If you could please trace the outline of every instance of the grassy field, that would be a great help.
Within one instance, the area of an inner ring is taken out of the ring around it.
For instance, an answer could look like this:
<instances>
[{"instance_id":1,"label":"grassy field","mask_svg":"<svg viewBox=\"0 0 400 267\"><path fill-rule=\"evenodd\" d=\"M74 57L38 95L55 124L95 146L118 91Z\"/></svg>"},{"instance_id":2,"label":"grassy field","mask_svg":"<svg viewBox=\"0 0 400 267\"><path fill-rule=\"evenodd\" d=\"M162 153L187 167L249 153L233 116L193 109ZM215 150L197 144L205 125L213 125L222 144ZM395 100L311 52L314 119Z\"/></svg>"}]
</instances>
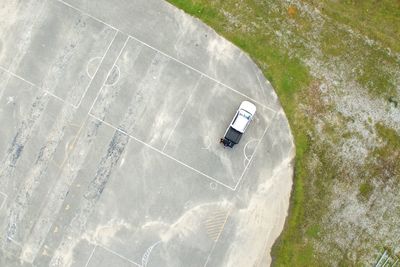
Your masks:
<instances>
[{"instance_id":1,"label":"grassy field","mask_svg":"<svg viewBox=\"0 0 400 267\"><path fill-rule=\"evenodd\" d=\"M273 85L289 120L296 144L295 176L290 211L285 228L272 253L274 266L294 266L363 265L373 262L376 253L384 246L392 247L398 241L388 238L394 222L390 219L374 217L370 214L383 209L376 196L384 192L389 201L399 189L400 165L398 160L400 156L399 127L396 123L399 106L400 1L390 0L337 1L329 0L317 1L311 0L295 1L249 0L168 0L173 4L203 21L250 55ZM344 212L337 207L357 210L357 220L343 219ZM393 201L395 216L400 216L399 199ZM374 236L374 228L386 228L379 238ZM364 100L360 109L351 109L352 103L357 103ZM394 193L386 187L387 182L393 182ZM373 223L366 228L362 223L365 218ZM357 235L347 240L348 231L354 231ZM346 197L356 195L355 201L351 201ZM338 227L343 223L345 227Z\"/></svg>"}]
</instances>

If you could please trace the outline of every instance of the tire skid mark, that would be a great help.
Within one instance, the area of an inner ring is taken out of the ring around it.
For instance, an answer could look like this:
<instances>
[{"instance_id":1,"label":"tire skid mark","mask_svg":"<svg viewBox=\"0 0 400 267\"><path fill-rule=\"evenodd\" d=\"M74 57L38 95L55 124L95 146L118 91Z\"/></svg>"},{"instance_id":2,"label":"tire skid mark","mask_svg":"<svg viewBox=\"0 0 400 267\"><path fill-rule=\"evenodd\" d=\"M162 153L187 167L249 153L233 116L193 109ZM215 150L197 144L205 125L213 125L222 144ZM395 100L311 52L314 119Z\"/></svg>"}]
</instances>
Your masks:
<instances>
[{"instance_id":1,"label":"tire skid mark","mask_svg":"<svg viewBox=\"0 0 400 267\"><path fill-rule=\"evenodd\" d=\"M95 120L90 120L86 119L76 136L74 143L74 148L68 156L61 166L60 174L55 185L46 197L46 203L42 209L39 216L31 230L29 235L22 249L21 259L27 262L33 263L36 258L38 253L43 245L50 230L57 217L68 194L71 186L77 177L80 170L83 166L90 150L95 140L102 122ZM111 101L103 101L100 110L100 116L104 117L109 105L111 105ZM102 183L105 187L105 183L100 182L101 187ZM98 192L102 192L101 188ZM63 238L67 236L64 234Z\"/></svg>"},{"instance_id":2,"label":"tire skid mark","mask_svg":"<svg viewBox=\"0 0 400 267\"><path fill-rule=\"evenodd\" d=\"M57 120L52 132L47 139L45 146L41 147L39 154L33 167L30 171L28 176L23 183L12 206L9 210L8 215L8 223L5 230L7 238L13 238L17 234L18 228L26 212L26 207L30 200L35 190L40 183L40 179L45 173L58 145L62 140L66 126L72 121L74 113L68 105L64 105L61 115ZM52 84L50 91L51 93L58 84L64 82L60 79L62 76L62 72L75 53L75 49L79 43L80 39L84 38L84 30L86 26L86 20L80 19L71 31L71 43L64 48L55 59L54 63L49 69L44 80L50 80ZM2 176L11 177L11 173L15 168L16 162L22 152L25 144L29 139L31 130L25 139L20 136L25 136L23 131L18 131L12 144L13 151L9 160L4 162L2 166L13 166L2 173L0 169L0 179ZM75 96L74 90L70 90L67 96L67 102L72 102ZM41 106L40 112L43 112L44 108L47 104L51 96L47 96L46 103L33 104L33 106ZM33 119L29 118L27 122L32 122ZM33 129L28 125L24 128ZM30 112L32 118L35 112ZM25 142L17 141L23 138ZM22 123L23 127L26 123ZM2 185L0 180L0 185Z\"/></svg>"},{"instance_id":3,"label":"tire skid mark","mask_svg":"<svg viewBox=\"0 0 400 267\"><path fill-rule=\"evenodd\" d=\"M115 98L118 94L120 90L119 86L107 85L106 83L109 78L110 77L107 77L101 90L99 99L96 102L96 104L93 109L95 111L91 112L100 118L104 119L106 112L108 108L115 99ZM133 55L131 55L131 59L132 57L134 61L137 59L141 51L142 51L143 45L140 45L135 51ZM108 76L112 75L112 72L114 68L114 66L113 65ZM99 116L98 114L103 114Z\"/></svg>"},{"instance_id":4,"label":"tire skid mark","mask_svg":"<svg viewBox=\"0 0 400 267\"><path fill-rule=\"evenodd\" d=\"M78 243L87 223L88 219L94 210L95 206L99 199L105 187L109 181L113 170L114 170L129 142L131 140L129 136L119 131L115 131L114 135L108 147L107 152L102 158L99 164L94 178L91 182L85 194L78 212L73 218L51 260L50 266L63 266L68 264L67 262L74 248ZM143 100L150 99L153 94L151 88L156 88L155 83L156 83L166 67L168 59L156 53L149 68L139 86L140 89L132 99L128 109L118 128L124 131L129 132L133 131L136 125L136 120L146 110L146 106ZM102 96L107 98L107 95Z\"/></svg>"},{"instance_id":5,"label":"tire skid mark","mask_svg":"<svg viewBox=\"0 0 400 267\"><path fill-rule=\"evenodd\" d=\"M29 231L21 223L26 213L30 201L35 191L38 187L50 164L59 145L64 137L65 128L67 127L72 120L75 110L67 105L64 105L56 120L54 125L47 138L45 143L41 148L37 157L34 165L30 170L26 178L22 183L15 198L8 211L8 222L5 230L7 238L15 238L17 231L22 232L22 238L27 234L23 232Z\"/></svg>"},{"instance_id":6,"label":"tire skid mark","mask_svg":"<svg viewBox=\"0 0 400 267\"><path fill-rule=\"evenodd\" d=\"M31 230L22 250L21 259L28 262L32 263L43 244L47 235L48 234L53 223L57 217L64 201L68 194L71 186L83 165L96 136L101 123L97 121L90 121L86 128L86 131L82 133L76 144L77 149L72 150L62 169L59 177L55 185L46 197L46 204L42 209L39 216Z\"/></svg>"},{"instance_id":7,"label":"tire skid mark","mask_svg":"<svg viewBox=\"0 0 400 267\"><path fill-rule=\"evenodd\" d=\"M37 127L39 117L41 116L49 100L49 97L44 95L47 93L41 92L36 98L32 105L32 108L27 119L23 121L14 138L11 145L1 163L0 176L0 188L6 188L13 173L18 160L22 153L25 145L34 129ZM62 72L64 66L73 55L74 49L79 41L77 38L71 38L77 42L73 43L68 47L64 49L63 54L58 57L54 66L50 68L46 76L46 80L52 75ZM12 64L13 69L19 65L31 43L32 30L35 24L40 23L36 20L40 18L46 5L46 1L44 1L37 16L35 16L27 35L28 37L24 38L25 41L21 42L24 49L18 49L21 53L14 57ZM76 26L79 28L84 28L85 22L80 21ZM84 39L84 34L79 30L77 35ZM54 81L60 82L58 78ZM62 74L57 76L62 77ZM70 95L73 93L71 90Z\"/></svg>"},{"instance_id":8,"label":"tire skid mark","mask_svg":"<svg viewBox=\"0 0 400 267\"><path fill-rule=\"evenodd\" d=\"M49 68L44 78L42 87L49 91L53 93L58 84L63 82L65 78L65 70L68 64L73 58L79 45L86 36L85 36L88 18L79 18L75 23L75 25L70 29L68 33L68 37L69 43L65 45L55 58L52 65ZM73 86L69 91L69 96L76 96L71 98L73 99L79 97L80 97L79 90L79 81L82 79L79 76L76 80L78 86ZM70 102L74 104L74 101Z\"/></svg>"},{"instance_id":9,"label":"tire skid mark","mask_svg":"<svg viewBox=\"0 0 400 267\"><path fill-rule=\"evenodd\" d=\"M18 21L15 22L16 25L12 24L10 26L7 30L4 30L5 33L10 32L8 33L13 33L16 31L22 32L22 39L17 42L17 48L13 51L18 51L13 57L10 63L7 67L9 70L13 70L17 69L21 61L26 54L32 42L33 34L33 30L36 25L41 23L39 18L43 20L44 8L48 1L42 1L42 4L37 12L32 12L33 8L32 9L31 3L24 3L25 10L19 11L17 12L18 16L15 18L24 18L28 17L28 18L32 19L24 22L23 26L26 27L24 30L18 29ZM21 13L25 11L31 15L27 15L23 13ZM30 14L34 14L33 16Z\"/></svg>"},{"instance_id":10,"label":"tire skid mark","mask_svg":"<svg viewBox=\"0 0 400 267\"><path fill-rule=\"evenodd\" d=\"M43 92L39 92L32 104L28 115L21 123L13 139L11 144L6 153L0 165L0 188L4 189L9 188L9 184L12 180L16 165L22 154L25 146L31 135L33 131L37 128L40 121L40 118L43 114L43 112L49 101L49 97Z\"/></svg>"},{"instance_id":11,"label":"tire skid mark","mask_svg":"<svg viewBox=\"0 0 400 267\"><path fill-rule=\"evenodd\" d=\"M126 135L120 132L116 131L109 145L106 153L99 162L95 176L91 181L81 201L79 210L70 223L50 263L50 266L63 266L67 264L64 259L65 257L78 242L82 232L85 228L86 224L96 205L103 191L110 179L112 173L119 161L128 143L130 138Z\"/></svg>"}]
</instances>

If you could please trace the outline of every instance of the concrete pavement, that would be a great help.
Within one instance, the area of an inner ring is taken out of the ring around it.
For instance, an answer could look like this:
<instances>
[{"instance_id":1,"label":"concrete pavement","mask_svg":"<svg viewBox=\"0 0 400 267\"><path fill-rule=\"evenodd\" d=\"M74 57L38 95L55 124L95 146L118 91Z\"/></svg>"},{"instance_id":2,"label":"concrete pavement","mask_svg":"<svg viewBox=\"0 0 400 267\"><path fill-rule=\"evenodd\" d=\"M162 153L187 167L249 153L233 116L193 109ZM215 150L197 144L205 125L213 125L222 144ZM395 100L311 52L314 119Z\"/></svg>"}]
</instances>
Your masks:
<instances>
[{"instance_id":1,"label":"concrete pavement","mask_svg":"<svg viewBox=\"0 0 400 267\"><path fill-rule=\"evenodd\" d=\"M294 147L288 123L272 87L248 56L202 23L160 0L83 1L29 0L18 2L7 0L0 5L0 120L2 125L0 144L0 266L256 266L262 262L269 264L268 251L281 231L287 212L292 182ZM252 101L257 107L256 116L239 144L231 150L225 149L218 142L242 100Z\"/></svg>"}]
</instances>

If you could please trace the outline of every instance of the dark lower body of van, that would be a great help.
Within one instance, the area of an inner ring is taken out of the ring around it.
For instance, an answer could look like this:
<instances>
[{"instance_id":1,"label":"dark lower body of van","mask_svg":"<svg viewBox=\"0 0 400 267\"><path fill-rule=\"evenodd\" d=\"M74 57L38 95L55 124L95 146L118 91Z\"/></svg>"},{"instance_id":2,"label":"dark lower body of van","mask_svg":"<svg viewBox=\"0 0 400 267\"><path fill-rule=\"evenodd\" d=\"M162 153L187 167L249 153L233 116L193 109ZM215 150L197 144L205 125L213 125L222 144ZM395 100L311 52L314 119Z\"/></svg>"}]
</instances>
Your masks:
<instances>
[{"instance_id":1,"label":"dark lower body of van","mask_svg":"<svg viewBox=\"0 0 400 267\"><path fill-rule=\"evenodd\" d=\"M242 134L242 133L238 131L231 127L229 127L225 133L225 135L222 139L221 137L220 143L221 143L226 147L231 147L231 148L236 144L238 144L241 138Z\"/></svg>"}]
</instances>

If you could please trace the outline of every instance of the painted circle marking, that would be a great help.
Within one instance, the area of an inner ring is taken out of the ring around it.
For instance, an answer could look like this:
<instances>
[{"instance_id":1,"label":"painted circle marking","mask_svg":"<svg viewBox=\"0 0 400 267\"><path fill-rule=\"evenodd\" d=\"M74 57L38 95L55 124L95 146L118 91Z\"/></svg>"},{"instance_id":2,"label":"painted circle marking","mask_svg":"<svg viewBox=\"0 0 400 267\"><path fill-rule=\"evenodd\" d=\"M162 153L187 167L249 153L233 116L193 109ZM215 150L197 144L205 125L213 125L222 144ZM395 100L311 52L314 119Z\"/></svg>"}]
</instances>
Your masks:
<instances>
[{"instance_id":1,"label":"painted circle marking","mask_svg":"<svg viewBox=\"0 0 400 267\"><path fill-rule=\"evenodd\" d=\"M92 79L94 76L98 68L101 61L101 57L94 57L89 60L89 61L86 68L87 75Z\"/></svg>"}]
</instances>

